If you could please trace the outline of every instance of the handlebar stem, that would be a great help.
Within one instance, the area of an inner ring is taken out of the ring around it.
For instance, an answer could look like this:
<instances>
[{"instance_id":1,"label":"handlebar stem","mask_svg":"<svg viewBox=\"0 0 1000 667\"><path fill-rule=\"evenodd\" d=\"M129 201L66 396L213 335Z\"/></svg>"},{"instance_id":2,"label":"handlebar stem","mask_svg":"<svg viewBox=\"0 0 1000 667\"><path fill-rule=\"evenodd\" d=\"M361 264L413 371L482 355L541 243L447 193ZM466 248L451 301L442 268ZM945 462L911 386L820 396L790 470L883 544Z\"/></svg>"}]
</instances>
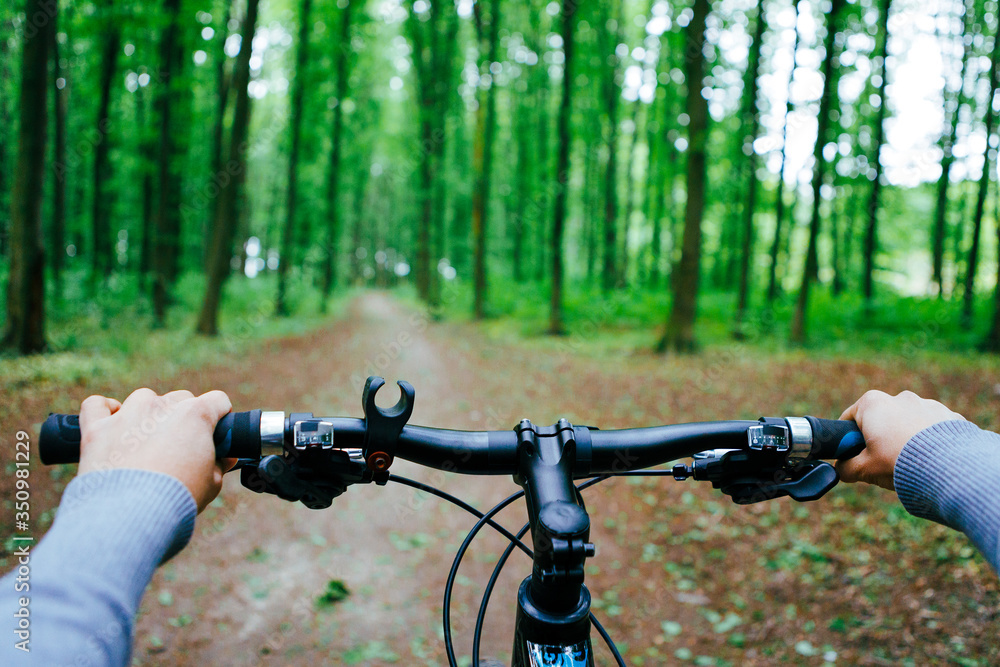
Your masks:
<instances>
[{"instance_id":1,"label":"handlebar stem","mask_svg":"<svg viewBox=\"0 0 1000 667\"><path fill-rule=\"evenodd\" d=\"M564 419L549 427L539 427L523 419L515 429L518 439L518 472L513 479L524 488L534 547L534 558L530 592L535 604L550 612L566 612L578 606L584 579L584 564L587 557L594 555L594 545L589 542L590 520L572 481L576 450L574 426Z\"/></svg>"}]
</instances>

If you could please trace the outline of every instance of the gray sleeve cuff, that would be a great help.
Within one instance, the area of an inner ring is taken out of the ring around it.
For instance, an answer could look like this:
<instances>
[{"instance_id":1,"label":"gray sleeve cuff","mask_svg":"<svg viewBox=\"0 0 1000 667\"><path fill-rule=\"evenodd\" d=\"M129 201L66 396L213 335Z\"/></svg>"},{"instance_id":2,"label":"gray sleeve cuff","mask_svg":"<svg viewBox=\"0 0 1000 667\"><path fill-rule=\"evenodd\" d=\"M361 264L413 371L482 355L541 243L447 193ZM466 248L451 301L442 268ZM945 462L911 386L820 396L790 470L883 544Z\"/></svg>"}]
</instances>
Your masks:
<instances>
[{"instance_id":1,"label":"gray sleeve cuff","mask_svg":"<svg viewBox=\"0 0 1000 667\"><path fill-rule=\"evenodd\" d=\"M179 480L166 474L136 469L113 469L87 473L76 478L67 485L57 513L57 521L83 521L85 525L99 525L100 541L107 545L113 545L127 563L152 557L154 566L165 563L185 547L193 534L197 507L189 491Z\"/></svg>"},{"instance_id":2,"label":"gray sleeve cuff","mask_svg":"<svg viewBox=\"0 0 1000 667\"><path fill-rule=\"evenodd\" d=\"M915 516L938 522L965 533L976 545L996 569L1000 570L1000 435L980 429L969 421L956 420L938 423L919 432L904 446L895 466L894 481L898 497L906 509Z\"/></svg>"}]
</instances>

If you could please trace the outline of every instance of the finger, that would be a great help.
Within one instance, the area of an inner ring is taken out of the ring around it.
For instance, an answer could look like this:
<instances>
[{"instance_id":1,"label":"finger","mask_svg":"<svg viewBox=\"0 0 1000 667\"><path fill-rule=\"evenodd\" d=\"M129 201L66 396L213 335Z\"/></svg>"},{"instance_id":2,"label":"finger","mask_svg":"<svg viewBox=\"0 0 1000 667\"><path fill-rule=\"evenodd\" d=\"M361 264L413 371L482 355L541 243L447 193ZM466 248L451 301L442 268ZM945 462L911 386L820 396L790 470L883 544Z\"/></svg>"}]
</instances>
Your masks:
<instances>
[{"instance_id":1,"label":"finger","mask_svg":"<svg viewBox=\"0 0 1000 667\"><path fill-rule=\"evenodd\" d=\"M232 410L232 405L230 399L224 392L218 390L214 390L203 394L197 398L213 421L213 424L217 423L220 419Z\"/></svg>"},{"instance_id":2,"label":"finger","mask_svg":"<svg viewBox=\"0 0 1000 667\"><path fill-rule=\"evenodd\" d=\"M101 419L108 417L120 408L120 403L113 399L98 395L92 395L84 400L81 404L80 413L80 423L81 429L86 429L92 424Z\"/></svg>"},{"instance_id":3,"label":"finger","mask_svg":"<svg viewBox=\"0 0 1000 667\"><path fill-rule=\"evenodd\" d=\"M854 403L846 409L845 409L839 418L841 420L857 421L855 418L860 400Z\"/></svg>"},{"instance_id":4,"label":"finger","mask_svg":"<svg viewBox=\"0 0 1000 667\"><path fill-rule=\"evenodd\" d=\"M122 404L123 406L127 405L131 406L134 405L139 408L147 407L153 404L159 397L152 389L144 387L134 390L125 400Z\"/></svg>"},{"instance_id":5,"label":"finger","mask_svg":"<svg viewBox=\"0 0 1000 667\"><path fill-rule=\"evenodd\" d=\"M222 472L225 473L231 471L236 464L238 463L239 459L237 458L225 458L218 462Z\"/></svg>"},{"instance_id":6,"label":"finger","mask_svg":"<svg viewBox=\"0 0 1000 667\"><path fill-rule=\"evenodd\" d=\"M175 390L165 394L162 398L170 404L174 404L194 397L193 393L187 390Z\"/></svg>"}]
</instances>

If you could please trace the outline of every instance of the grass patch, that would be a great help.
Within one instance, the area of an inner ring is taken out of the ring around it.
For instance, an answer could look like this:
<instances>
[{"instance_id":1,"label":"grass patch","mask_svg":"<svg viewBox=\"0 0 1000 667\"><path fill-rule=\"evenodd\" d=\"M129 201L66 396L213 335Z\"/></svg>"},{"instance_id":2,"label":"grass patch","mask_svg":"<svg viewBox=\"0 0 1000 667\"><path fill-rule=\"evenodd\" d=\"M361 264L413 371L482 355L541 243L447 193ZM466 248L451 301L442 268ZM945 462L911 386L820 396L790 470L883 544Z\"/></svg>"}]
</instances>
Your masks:
<instances>
[{"instance_id":1,"label":"grass patch","mask_svg":"<svg viewBox=\"0 0 1000 667\"><path fill-rule=\"evenodd\" d=\"M795 305L794 294L787 294L766 305L760 297L753 300L740 330L744 342L734 340L735 293L707 290L699 296L696 336L703 352L740 345L749 345L766 353L817 358L856 356L873 352L919 359L942 357L968 359L986 335L993 312L993 295L985 295L976 301L972 326L962 325L960 300L901 296L884 289L870 305L858 294L835 295L821 286L812 290L808 321L808 344L794 347L788 340ZM582 285L567 285L564 301L564 322L569 335L560 339L546 336L549 313L549 288L537 282L517 283L506 277L493 277L488 292L488 317L483 326L492 337L526 339L536 345L571 348L583 354L601 355L651 350L661 336L670 308L670 291L639 288L606 292ZM444 319L472 321L472 285L453 281L444 285L439 313ZM403 294L404 299L418 304L412 291Z\"/></svg>"},{"instance_id":2,"label":"grass patch","mask_svg":"<svg viewBox=\"0 0 1000 667\"><path fill-rule=\"evenodd\" d=\"M314 329L340 315L356 290L340 290L322 313L320 299L312 285L292 279L288 295L293 315L278 318L273 314L277 278L265 275L252 280L237 275L228 280L220 312L220 334L215 337L200 336L194 330L206 282L202 276L188 273L178 281L165 328L154 329L151 302L134 275L113 275L104 287L93 292L82 274L69 274L61 298L50 292L46 326L50 352L41 355L0 357L0 393L48 383L81 384L100 379L140 380L151 366L164 375L183 368L213 363L242 351L262 340L304 333Z\"/></svg>"}]
</instances>

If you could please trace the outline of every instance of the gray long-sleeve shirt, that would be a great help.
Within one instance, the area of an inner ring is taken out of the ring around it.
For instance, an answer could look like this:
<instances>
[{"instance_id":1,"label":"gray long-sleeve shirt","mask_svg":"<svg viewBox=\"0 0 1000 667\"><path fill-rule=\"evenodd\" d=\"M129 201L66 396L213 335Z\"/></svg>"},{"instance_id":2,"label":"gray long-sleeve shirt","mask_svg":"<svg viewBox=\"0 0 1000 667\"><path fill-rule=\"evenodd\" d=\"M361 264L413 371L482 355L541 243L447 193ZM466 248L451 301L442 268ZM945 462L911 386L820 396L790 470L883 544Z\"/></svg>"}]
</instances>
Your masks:
<instances>
[{"instance_id":1,"label":"gray long-sleeve shirt","mask_svg":"<svg viewBox=\"0 0 1000 667\"><path fill-rule=\"evenodd\" d=\"M50 667L126 666L130 661L134 617L156 567L183 548L191 537L197 508L188 490L176 479L159 473L122 469L85 474L73 480L66 488L54 525L41 543L29 552L29 576L21 578L15 553L15 569L0 581L0 666L36 665ZM896 465L894 480L900 500L912 514L948 525L967 534L995 568L1000 571L1000 435L985 431L968 422L955 421L939 423L917 434L905 446ZM22 637L15 634L23 617L15 616L23 608L28 609L29 653L16 648ZM31 587L26 591L17 588L25 582Z\"/></svg>"},{"instance_id":2,"label":"gray long-sleeve shirt","mask_svg":"<svg viewBox=\"0 0 1000 667\"><path fill-rule=\"evenodd\" d=\"M935 521L965 533L982 553L996 571L1000 572L1000 435L980 429L969 421L953 420L936 424L917 433L902 450L894 471L894 482L899 499L907 510L915 516Z\"/></svg>"},{"instance_id":3,"label":"gray long-sleeve shirt","mask_svg":"<svg viewBox=\"0 0 1000 667\"><path fill-rule=\"evenodd\" d=\"M130 664L134 619L143 594L157 566L182 549L191 537L198 508L184 484L169 475L142 470L118 469L84 474L72 480L65 490L54 524L37 547L26 541L15 541L14 570L0 580L0 664L9 667L24 665L51 667L89 667L122 666ZM27 544L27 558L17 552Z\"/></svg>"}]
</instances>

